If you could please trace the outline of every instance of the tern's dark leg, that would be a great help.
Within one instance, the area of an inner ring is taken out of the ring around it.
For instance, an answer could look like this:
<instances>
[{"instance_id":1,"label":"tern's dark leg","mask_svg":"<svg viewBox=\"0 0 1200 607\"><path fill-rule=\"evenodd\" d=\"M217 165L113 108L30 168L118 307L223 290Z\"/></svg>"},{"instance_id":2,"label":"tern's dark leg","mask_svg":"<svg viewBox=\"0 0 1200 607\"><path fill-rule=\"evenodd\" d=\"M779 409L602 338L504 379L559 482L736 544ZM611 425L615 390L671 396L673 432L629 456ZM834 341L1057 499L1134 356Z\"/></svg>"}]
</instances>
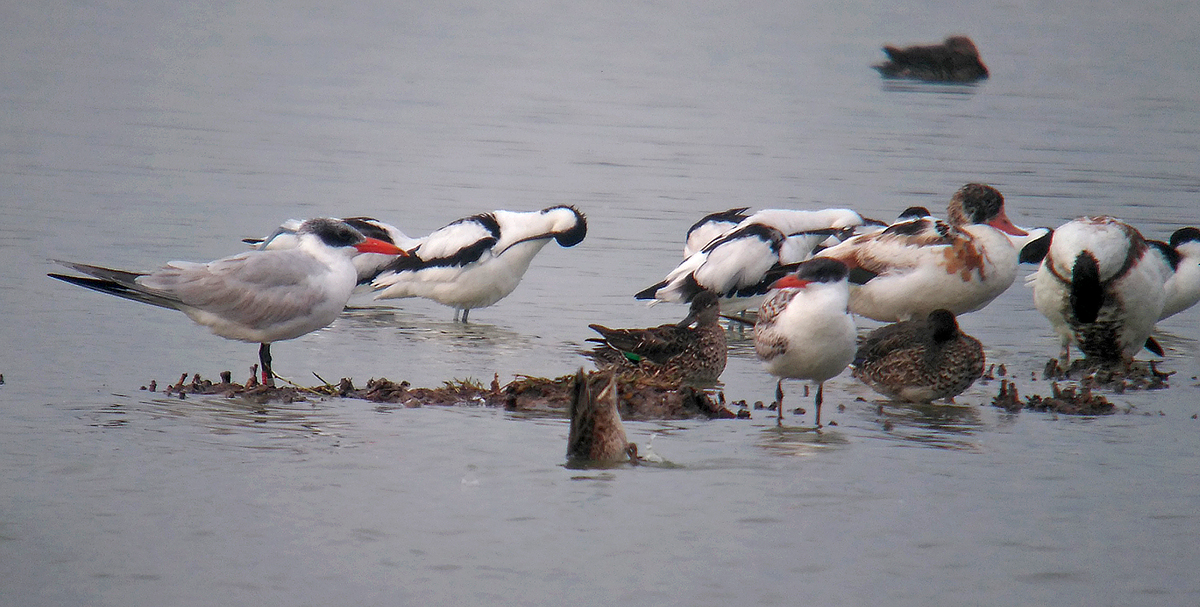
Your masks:
<instances>
[{"instance_id":1,"label":"tern's dark leg","mask_svg":"<svg viewBox=\"0 0 1200 607\"><path fill-rule=\"evenodd\" d=\"M816 427L819 428L821 427L820 415L823 402L823 382L819 382L815 398L816 418Z\"/></svg>"},{"instance_id":2,"label":"tern's dark leg","mask_svg":"<svg viewBox=\"0 0 1200 607\"><path fill-rule=\"evenodd\" d=\"M466 309L463 309L461 322L465 324L467 320L469 309L464 308Z\"/></svg>"},{"instance_id":3,"label":"tern's dark leg","mask_svg":"<svg viewBox=\"0 0 1200 607\"><path fill-rule=\"evenodd\" d=\"M270 343L262 343L260 346L259 354L262 371L263 384L270 387L274 387L274 374L271 365L272 358L270 352Z\"/></svg>"},{"instance_id":4,"label":"tern's dark leg","mask_svg":"<svg viewBox=\"0 0 1200 607\"><path fill-rule=\"evenodd\" d=\"M778 419L778 424L782 426L783 416L783 401L782 378L778 380L775 398L776 400Z\"/></svg>"}]
</instances>

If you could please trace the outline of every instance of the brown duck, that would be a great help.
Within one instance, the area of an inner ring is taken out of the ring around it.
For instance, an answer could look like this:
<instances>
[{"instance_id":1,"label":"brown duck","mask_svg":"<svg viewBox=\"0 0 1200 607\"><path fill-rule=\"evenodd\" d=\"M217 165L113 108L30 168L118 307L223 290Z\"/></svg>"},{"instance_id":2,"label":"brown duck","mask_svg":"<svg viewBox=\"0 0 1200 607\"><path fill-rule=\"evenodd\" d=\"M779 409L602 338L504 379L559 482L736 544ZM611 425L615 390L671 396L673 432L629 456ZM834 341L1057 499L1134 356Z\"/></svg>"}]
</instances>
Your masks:
<instances>
[{"instance_id":1,"label":"brown duck","mask_svg":"<svg viewBox=\"0 0 1200 607\"><path fill-rule=\"evenodd\" d=\"M937 399L951 399L964 391L983 374L985 359L981 343L976 339L961 332L953 314L943 308L929 312L928 318L893 323L874 330L860 341L855 360L852 364L852 374L877 392L893 399L915 402L927 402Z\"/></svg>"},{"instance_id":2,"label":"brown duck","mask_svg":"<svg viewBox=\"0 0 1200 607\"><path fill-rule=\"evenodd\" d=\"M587 340L600 344L587 354L601 370L631 371L688 382L709 383L717 381L726 366L727 347L724 329L719 322L719 299L712 291L703 291L693 298L688 316L678 323L638 329L613 329L597 324L588 325L603 337Z\"/></svg>"},{"instance_id":3,"label":"brown duck","mask_svg":"<svg viewBox=\"0 0 1200 607\"><path fill-rule=\"evenodd\" d=\"M568 464L610 464L628 461L637 463L637 449L635 444L628 442L618 408L618 397L615 374L610 375L607 384L598 395L594 395L587 377L581 368L575 376L568 411L570 422L567 450Z\"/></svg>"},{"instance_id":4,"label":"brown duck","mask_svg":"<svg viewBox=\"0 0 1200 607\"><path fill-rule=\"evenodd\" d=\"M874 66L885 78L903 78L935 82L972 82L988 78L989 74L988 70L981 60L977 49L969 37L960 35L946 37L942 44L910 46L903 48L884 46L883 50L888 56L888 61Z\"/></svg>"}]
</instances>

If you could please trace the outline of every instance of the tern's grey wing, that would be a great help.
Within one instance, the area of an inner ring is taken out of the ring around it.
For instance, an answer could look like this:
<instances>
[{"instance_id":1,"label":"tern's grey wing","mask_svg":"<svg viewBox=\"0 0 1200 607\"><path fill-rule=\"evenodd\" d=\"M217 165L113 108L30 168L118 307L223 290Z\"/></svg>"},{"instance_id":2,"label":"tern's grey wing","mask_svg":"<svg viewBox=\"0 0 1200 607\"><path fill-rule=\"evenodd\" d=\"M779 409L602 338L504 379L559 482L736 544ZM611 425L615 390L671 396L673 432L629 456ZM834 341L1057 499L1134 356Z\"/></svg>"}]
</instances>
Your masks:
<instances>
[{"instance_id":1,"label":"tern's grey wing","mask_svg":"<svg viewBox=\"0 0 1200 607\"><path fill-rule=\"evenodd\" d=\"M329 268L305 252L295 249L273 251L253 251L203 264L175 262L138 280L140 287L171 294L185 306L220 316L225 320L251 327L261 328L307 315L344 291L347 299L354 283L354 276L350 272L346 286L332 284ZM346 302L342 301L334 304L339 310Z\"/></svg>"}]
</instances>

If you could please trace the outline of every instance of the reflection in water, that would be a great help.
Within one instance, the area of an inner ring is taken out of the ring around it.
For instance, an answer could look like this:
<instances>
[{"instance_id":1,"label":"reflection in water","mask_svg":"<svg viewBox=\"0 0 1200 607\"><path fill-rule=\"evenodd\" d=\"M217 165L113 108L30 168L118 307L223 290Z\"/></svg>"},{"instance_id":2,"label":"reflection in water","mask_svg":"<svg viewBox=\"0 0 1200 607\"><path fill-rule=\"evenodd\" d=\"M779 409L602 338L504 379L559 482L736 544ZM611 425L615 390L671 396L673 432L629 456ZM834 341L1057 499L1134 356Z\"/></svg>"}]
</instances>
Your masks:
<instances>
[{"instance_id":1,"label":"reflection in water","mask_svg":"<svg viewBox=\"0 0 1200 607\"><path fill-rule=\"evenodd\" d=\"M965 96L974 95L982 85L982 83L926 83L915 81L884 79L881 82L881 89L886 92L923 93L929 93L943 95L960 95Z\"/></svg>"},{"instance_id":2,"label":"reflection in water","mask_svg":"<svg viewBox=\"0 0 1200 607\"><path fill-rule=\"evenodd\" d=\"M859 408L860 412L877 424L882 432L878 437L940 448L973 451L978 449L978 445L968 439L983 427L979 406L970 404L920 403L882 401L873 401L875 406L870 408Z\"/></svg>"},{"instance_id":3,"label":"reflection in water","mask_svg":"<svg viewBox=\"0 0 1200 607\"><path fill-rule=\"evenodd\" d=\"M433 346L454 349L467 349L474 353L483 347L516 352L533 347L533 342L527 335L494 325L476 322L464 323L448 319L434 319L420 313L404 311L389 307L356 307L347 309L339 321L355 330L363 330L367 333L379 332L389 332L406 340L417 340L427 342Z\"/></svg>"},{"instance_id":4,"label":"reflection in water","mask_svg":"<svg viewBox=\"0 0 1200 607\"><path fill-rule=\"evenodd\" d=\"M294 448L294 438L321 438L331 440L334 446L342 446L341 441L349 424L337 416L334 408L323 405L323 397L316 396L310 401L258 403L244 398L205 397L189 396L184 398L162 397L154 393L146 393L150 398L146 400L135 400L83 412L84 417L92 419L91 425L97 427L126 427L151 426L161 428L175 419L189 427L197 426L206 429L213 435L225 437L250 448L263 449ZM282 439L276 444L262 443L261 438Z\"/></svg>"},{"instance_id":5,"label":"reflection in water","mask_svg":"<svg viewBox=\"0 0 1200 607\"><path fill-rule=\"evenodd\" d=\"M764 429L759 436L758 446L773 455L807 457L834 448L849 446L849 440L842 432L829 428L818 429L811 427L789 426L779 426L775 425Z\"/></svg>"}]
</instances>

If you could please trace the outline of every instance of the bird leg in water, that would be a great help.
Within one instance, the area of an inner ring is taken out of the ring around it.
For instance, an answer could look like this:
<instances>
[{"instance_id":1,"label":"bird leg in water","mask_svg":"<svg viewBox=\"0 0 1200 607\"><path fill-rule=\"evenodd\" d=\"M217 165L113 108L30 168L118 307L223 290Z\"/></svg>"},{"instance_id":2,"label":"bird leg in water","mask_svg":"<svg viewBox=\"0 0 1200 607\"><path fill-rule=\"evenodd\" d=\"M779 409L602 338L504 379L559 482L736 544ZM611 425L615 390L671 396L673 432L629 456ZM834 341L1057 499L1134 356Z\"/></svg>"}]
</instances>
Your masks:
<instances>
[{"instance_id":1,"label":"bird leg in water","mask_svg":"<svg viewBox=\"0 0 1200 607\"><path fill-rule=\"evenodd\" d=\"M271 365L272 360L270 352L270 343L262 343L260 346L259 354L262 371L263 385L270 387L274 387L274 374Z\"/></svg>"},{"instance_id":2,"label":"bird leg in water","mask_svg":"<svg viewBox=\"0 0 1200 607\"><path fill-rule=\"evenodd\" d=\"M778 418L778 425L782 426L783 416L783 403L782 378L778 380L777 385L776 394L775 394Z\"/></svg>"},{"instance_id":3,"label":"bird leg in water","mask_svg":"<svg viewBox=\"0 0 1200 607\"><path fill-rule=\"evenodd\" d=\"M821 409L823 402L823 382L818 383L818 387L815 399L816 417L816 427L821 429L821 423L820 419Z\"/></svg>"}]
</instances>

